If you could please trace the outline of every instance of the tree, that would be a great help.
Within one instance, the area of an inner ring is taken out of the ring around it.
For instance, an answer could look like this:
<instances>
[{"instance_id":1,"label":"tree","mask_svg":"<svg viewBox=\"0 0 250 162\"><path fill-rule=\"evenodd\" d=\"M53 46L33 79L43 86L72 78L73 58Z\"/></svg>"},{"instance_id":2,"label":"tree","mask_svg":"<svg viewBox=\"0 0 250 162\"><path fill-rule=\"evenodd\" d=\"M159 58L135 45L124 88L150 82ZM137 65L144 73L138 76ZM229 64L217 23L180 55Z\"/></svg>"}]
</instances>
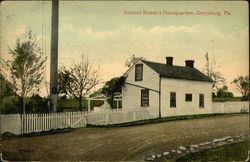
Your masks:
<instances>
[{"instance_id":1,"label":"tree","mask_svg":"<svg viewBox=\"0 0 250 162\"><path fill-rule=\"evenodd\" d=\"M243 99L247 99L249 96L249 76L239 76L233 80L231 84L233 84L235 88L238 92L242 94Z\"/></svg>"},{"instance_id":2,"label":"tree","mask_svg":"<svg viewBox=\"0 0 250 162\"><path fill-rule=\"evenodd\" d=\"M4 76L0 73L0 103L1 103L3 98L8 96L12 96L15 95L15 91L13 86L10 82L6 80Z\"/></svg>"},{"instance_id":3,"label":"tree","mask_svg":"<svg viewBox=\"0 0 250 162\"><path fill-rule=\"evenodd\" d=\"M61 66L63 67L59 68L58 73L58 94L60 94L64 96L65 98L68 94L69 95L68 89L70 88L70 83L72 80L72 78L70 76L70 70L68 70L65 66Z\"/></svg>"},{"instance_id":4,"label":"tree","mask_svg":"<svg viewBox=\"0 0 250 162\"><path fill-rule=\"evenodd\" d=\"M111 107L111 108L115 108L114 102L114 98L116 93L121 93L122 89L123 86L124 88L126 77L122 76L120 77L112 78L110 81L106 82L103 88L102 89L102 93L106 95L108 97L108 101Z\"/></svg>"},{"instance_id":5,"label":"tree","mask_svg":"<svg viewBox=\"0 0 250 162\"><path fill-rule=\"evenodd\" d=\"M220 72L215 69L217 68L216 61L213 59L211 62L208 54L207 52L205 56L206 58L206 63L203 69L202 68L203 73L213 80L213 89L216 93L217 92L219 88L226 84L226 80Z\"/></svg>"},{"instance_id":6,"label":"tree","mask_svg":"<svg viewBox=\"0 0 250 162\"><path fill-rule=\"evenodd\" d=\"M66 67L62 68L61 72L59 76L59 90L61 93L68 94L73 96L78 100L79 104L79 109L82 110L82 101L86 95L88 95L94 87L98 84L99 84L99 75L98 70L94 69L92 65L90 63L88 57L83 56L81 62L72 65L71 67L67 68Z\"/></svg>"},{"instance_id":7,"label":"tree","mask_svg":"<svg viewBox=\"0 0 250 162\"><path fill-rule=\"evenodd\" d=\"M228 92L228 87L224 85L223 87L218 89L217 94L216 98L217 97L224 98L230 98L234 97L233 93L232 92Z\"/></svg>"},{"instance_id":8,"label":"tree","mask_svg":"<svg viewBox=\"0 0 250 162\"><path fill-rule=\"evenodd\" d=\"M12 80L12 85L15 85L16 90L17 88L17 92L22 98L23 104L23 113L25 113L25 98L34 90L39 90L40 83L43 81L43 76L45 65L46 58L43 55L40 48L37 45L35 37L32 33L33 32L29 31L25 39L21 41L18 38L16 42L16 46L13 50L9 48L9 53L12 57L12 60L8 60L5 62L7 68L10 73Z\"/></svg>"},{"instance_id":9,"label":"tree","mask_svg":"<svg viewBox=\"0 0 250 162\"><path fill-rule=\"evenodd\" d=\"M11 95L16 95L15 92L16 90L14 86L6 79L6 75L4 73L5 66L4 64L4 60L2 59L0 59L0 70L1 68L0 73L0 103L1 103L4 97L13 96Z\"/></svg>"},{"instance_id":10,"label":"tree","mask_svg":"<svg viewBox=\"0 0 250 162\"><path fill-rule=\"evenodd\" d=\"M146 60L146 58L142 57L138 57L133 54L130 58L126 60L125 65L125 66L130 67L134 65L138 60Z\"/></svg>"},{"instance_id":11,"label":"tree","mask_svg":"<svg viewBox=\"0 0 250 162\"><path fill-rule=\"evenodd\" d=\"M16 96L8 96L4 98L3 97L0 107L2 115L3 114L12 114L21 113L20 106L20 97Z\"/></svg>"},{"instance_id":12,"label":"tree","mask_svg":"<svg viewBox=\"0 0 250 162\"><path fill-rule=\"evenodd\" d=\"M27 100L29 100L29 104L28 105L30 104L31 112L36 113L48 113L49 111L48 98L44 98L42 97L38 94L34 94Z\"/></svg>"}]
</instances>

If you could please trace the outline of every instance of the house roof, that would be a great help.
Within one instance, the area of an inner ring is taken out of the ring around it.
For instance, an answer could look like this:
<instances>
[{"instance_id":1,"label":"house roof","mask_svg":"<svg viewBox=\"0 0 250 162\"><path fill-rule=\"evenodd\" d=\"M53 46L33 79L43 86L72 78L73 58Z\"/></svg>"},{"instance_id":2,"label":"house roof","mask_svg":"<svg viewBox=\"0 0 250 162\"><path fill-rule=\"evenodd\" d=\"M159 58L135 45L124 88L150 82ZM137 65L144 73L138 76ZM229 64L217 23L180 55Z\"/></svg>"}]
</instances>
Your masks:
<instances>
[{"instance_id":1,"label":"house roof","mask_svg":"<svg viewBox=\"0 0 250 162\"><path fill-rule=\"evenodd\" d=\"M200 81L213 82L211 79L201 72L195 68L193 67L180 66L170 65L159 63L149 61L141 60L144 63L152 69L159 74L164 77L174 78L183 79L193 80Z\"/></svg>"}]
</instances>

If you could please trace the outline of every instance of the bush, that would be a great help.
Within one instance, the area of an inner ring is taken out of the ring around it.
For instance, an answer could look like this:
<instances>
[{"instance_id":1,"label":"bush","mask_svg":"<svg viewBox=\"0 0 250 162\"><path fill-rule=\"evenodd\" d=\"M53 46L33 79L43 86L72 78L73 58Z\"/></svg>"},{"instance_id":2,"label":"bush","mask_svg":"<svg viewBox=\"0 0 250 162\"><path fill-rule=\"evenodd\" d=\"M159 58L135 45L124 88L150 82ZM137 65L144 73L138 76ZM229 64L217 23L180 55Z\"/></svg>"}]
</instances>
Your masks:
<instances>
[{"instance_id":1,"label":"bush","mask_svg":"<svg viewBox=\"0 0 250 162\"><path fill-rule=\"evenodd\" d=\"M37 94L35 94L29 98L26 104L26 112L29 113L48 113L49 111L48 100L47 98L43 98Z\"/></svg>"},{"instance_id":2,"label":"bush","mask_svg":"<svg viewBox=\"0 0 250 162\"><path fill-rule=\"evenodd\" d=\"M223 97L230 98L234 97L233 93L231 92L227 92L222 89L219 89L217 93L217 96L215 97L222 98Z\"/></svg>"},{"instance_id":3,"label":"bush","mask_svg":"<svg viewBox=\"0 0 250 162\"><path fill-rule=\"evenodd\" d=\"M249 95L247 96L243 96L241 99L241 101L249 101L250 99Z\"/></svg>"},{"instance_id":4,"label":"bush","mask_svg":"<svg viewBox=\"0 0 250 162\"><path fill-rule=\"evenodd\" d=\"M1 109L1 113L6 114L11 114L20 113L22 112L21 101L19 97L14 96L11 96L3 98L2 103L0 107Z\"/></svg>"}]
</instances>

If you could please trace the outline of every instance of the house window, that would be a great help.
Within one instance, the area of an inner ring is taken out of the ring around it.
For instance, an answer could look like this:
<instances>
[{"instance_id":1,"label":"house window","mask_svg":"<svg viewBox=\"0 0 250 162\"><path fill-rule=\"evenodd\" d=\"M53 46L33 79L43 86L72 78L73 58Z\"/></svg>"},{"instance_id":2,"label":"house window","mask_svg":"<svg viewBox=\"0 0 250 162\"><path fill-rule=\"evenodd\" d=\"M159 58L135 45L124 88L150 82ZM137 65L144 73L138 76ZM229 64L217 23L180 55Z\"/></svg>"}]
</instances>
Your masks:
<instances>
[{"instance_id":1,"label":"house window","mask_svg":"<svg viewBox=\"0 0 250 162\"><path fill-rule=\"evenodd\" d=\"M199 106L200 108L204 108L204 94L199 94Z\"/></svg>"},{"instance_id":2,"label":"house window","mask_svg":"<svg viewBox=\"0 0 250 162\"><path fill-rule=\"evenodd\" d=\"M170 107L176 107L176 93L174 92L170 92Z\"/></svg>"},{"instance_id":3,"label":"house window","mask_svg":"<svg viewBox=\"0 0 250 162\"><path fill-rule=\"evenodd\" d=\"M147 89L142 89L141 92L141 107L148 107L149 105L149 90Z\"/></svg>"},{"instance_id":4,"label":"house window","mask_svg":"<svg viewBox=\"0 0 250 162\"><path fill-rule=\"evenodd\" d=\"M143 64L139 64L135 65L135 81L142 81L143 77Z\"/></svg>"},{"instance_id":5,"label":"house window","mask_svg":"<svg viewBox=\"0 0 250 162\"><path fill-rule=\"evenodd\" d=\"M192 94L186 94L185 97L185 101L187 101L191 102L192 100Z\"/></svg>"}]
</instances>

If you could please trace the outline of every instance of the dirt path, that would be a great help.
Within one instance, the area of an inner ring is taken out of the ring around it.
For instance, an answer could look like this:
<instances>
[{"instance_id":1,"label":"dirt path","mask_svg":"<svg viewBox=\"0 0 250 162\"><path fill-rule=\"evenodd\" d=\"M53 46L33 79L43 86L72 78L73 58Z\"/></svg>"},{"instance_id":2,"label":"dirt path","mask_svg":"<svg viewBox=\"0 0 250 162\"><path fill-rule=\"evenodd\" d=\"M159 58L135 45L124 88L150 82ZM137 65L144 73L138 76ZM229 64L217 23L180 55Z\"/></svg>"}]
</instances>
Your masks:
<instances>
[{"instance_id":1,"label":"dirt path","mask_svg":"<svg viewBox=\"0 0 250 162\"><path fill-rule=\"evenodd\" d=\"M129 127L115 128L85 128L77 129L71 132L51 135L11 139L2 141L3 147L3 155L5 159L12 160L139 160L148 155L151 155L157 152L162 152L181 145L188 145L202 142L217 138L223 137L228 135L233 136L248 132L248 115L229 115L227 116L220 116L197 119L177 121L168 122Z\"/></svg>"}]
</instances>

